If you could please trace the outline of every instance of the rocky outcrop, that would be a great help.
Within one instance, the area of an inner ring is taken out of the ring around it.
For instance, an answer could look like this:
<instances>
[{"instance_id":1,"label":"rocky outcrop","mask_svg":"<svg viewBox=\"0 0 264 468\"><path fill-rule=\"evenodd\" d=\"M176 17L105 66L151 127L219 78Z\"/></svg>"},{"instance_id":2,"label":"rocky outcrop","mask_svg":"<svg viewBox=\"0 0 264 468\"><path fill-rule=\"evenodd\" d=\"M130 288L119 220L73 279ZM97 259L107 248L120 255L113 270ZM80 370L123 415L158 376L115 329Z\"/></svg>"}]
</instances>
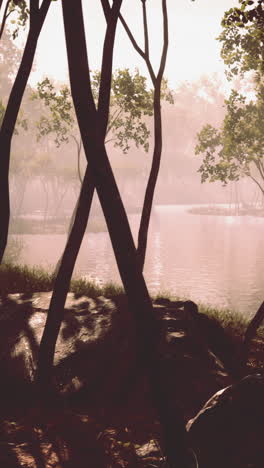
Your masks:
<instances>
[{"instance_id":1,"label":"rocky outcrop","mask_svg":"<svg viewBox=\"0 0 264 468\"><path fill-rule=\"evenodd\" d=\"M73 294L68 293L64 316L57 341L54 359L54 376L55 384L59 392L70 393L85 387L86 391L93 391L94 387L103 386L105 381L109 380L111 376L118 380L123 378L122 372L128 369L134 358L133 349L130 344L133 339L133 323L127 311L124 298L117 303L103 297L92 299L85 297L75 298ZM28 387L33 382L36 370L38 349L44 327L50 300L52 293L35 293L27 297L20 294L10 295L1 301L0 312L0 374L4 377L1 390L10 395L11 388L19 395L19 388ZM119 374L116 376L116 367L119 367Z\"/></svg>"},{"instance_id":2,"label":"rocky outcrop","mask_svg":"<svg viewBox=\"0 0 264 468\"><path fill-rule=\"evenodd\" d=\"M54 361L54 377L55 385L59 393L68 395L77 391L96 393L98 389L113 394L121 387L139 363L137 354L136 335L133 319L127 308L125 297L112 300L101 297L94 299L84 297L76 298L69 292L67 299L63 321L56 346ZM220 326L198 312L197 306L190 301L182 302L164 301L154 305L154 312L158 328L157 351L157 374L163 385L165 397L172 412L181 408L186 421L195 415L209 397L218 390L233 382L219 356L223 358L229 353L229 343ZM51 293L35 293L29 296L18 294L10 295L1 301L0 310L0 373L4 378L1 385L1 393L5 392L6 396L12 396L12 390L18 395L20 387L30 388L36 372L38 348L43 331L50 300Z\"/></svg>"},{"instance_id":3,"label":"rocky outcrop","mask_svg":"<svg viewBox=\"0 0 264 468\"><path fill-rule=\"evenodd\" d=\"M204 315L199 313L196 304L190 301L162 301L162 305L155 307L155 312L159 318L160 338L158 345L158 361L159 377L163 383L165 396L169 403L171 410L175 409L175 416L180 407L186 421L195 415L212 394L218 390L230 384L232 380L223 363L218 356L225 355L231 345L219 324ZM218 350L218 355L212 351ZM212 339L217 336L217 340Z\"/></svg>"},{"instance_id":4,"label":"rocky outcrop","mask_svg":"<svg viewBox=\"0 0 264 468\"><path fill-rule=\"evenodd\" d=\"M187 428L189 432L191 443L195 451L199 461L199 466L206 468L262 468L264 465L264 452L263 448L264 430L264 377L260 375L252 375L244 378L240 381L216 393L205 405L195 418L189 421Z\"/></svg>"}]
</instances>

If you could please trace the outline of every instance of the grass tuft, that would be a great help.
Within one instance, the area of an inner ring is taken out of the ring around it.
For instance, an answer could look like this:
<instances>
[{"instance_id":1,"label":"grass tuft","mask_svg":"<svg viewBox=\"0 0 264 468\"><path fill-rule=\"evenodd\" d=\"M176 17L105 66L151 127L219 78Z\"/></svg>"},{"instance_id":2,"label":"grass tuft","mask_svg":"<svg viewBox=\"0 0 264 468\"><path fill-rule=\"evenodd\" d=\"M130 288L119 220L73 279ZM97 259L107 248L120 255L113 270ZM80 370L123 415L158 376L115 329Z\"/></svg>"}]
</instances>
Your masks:
<instances>
[{"instance_id":1,"label":"grass tuft","mask_svg":"<svg viewBox=\"0 0 264 468\"><path fill-rule=\"evenodd\" d=\"M37 267L32 268L24 265L15 265L12 263L3 263L0 267L0 295L5 296L8 294L17 293L27 293L51 291L53 289L54 277L52 273L48 272L41 268ZM94 298L99 296L114 297L124 294L124 291L122 287L111 282L104 285L99 285L95 282L91 280L86 280L82 278L71 280L70 292L72 292L77 296L85 295Z\"/></svg>"}]
</instances>

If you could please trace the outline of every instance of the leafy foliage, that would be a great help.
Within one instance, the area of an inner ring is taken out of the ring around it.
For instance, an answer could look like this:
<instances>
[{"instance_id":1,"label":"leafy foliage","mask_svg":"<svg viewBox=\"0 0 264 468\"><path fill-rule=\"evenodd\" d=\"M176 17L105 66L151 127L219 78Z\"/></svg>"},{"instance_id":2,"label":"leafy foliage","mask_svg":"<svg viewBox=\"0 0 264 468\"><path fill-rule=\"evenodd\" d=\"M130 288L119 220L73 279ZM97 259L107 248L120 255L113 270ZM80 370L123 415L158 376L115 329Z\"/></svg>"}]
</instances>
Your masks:
<instances>
[{"instance_id":1,"label":"leafy foliage","mask_svg":"<svg viewBox=\"0 0 264 468\"><path fill-rule=\"evenodd\" d=\"M218 39L223 43L221 55L228 68L228 77L231 78L239 74L243 76L245 72L255 71L255 99L250 101L243 95L232 89L229 99L225 103L227 112L222 125L219 130L209 125L204 126L197 136L198 142L196 149L196 154L204 154L203 162L199 169L202 182L219 180L225 185L230 181L235 181L245 176L250 177L264 194L264 87L263 83L264 63L264 19L263 0L239 0L241 8L231 8L225 15L222 21L223 31Z\"/></svg>"},{"instance_id":2,"label":"leafy foliage","mask_svg":"<svg viewBox=\"0 0 264 468\"><path fill-rule=\"evenodd\" d=\"M70 91L66 85L62 86L60 90L56 91L55 87L47 77L43 81L37 84L37 91L32 94L32 99L40 99L49 110L49 114L46 116L42 115L37 123L37 140L51 133L55 133L55 142L58 147L61 143L69 141L68 132L73 129L74 121L73 108Z\"/></svg>"},{"instance_id":3,"label":"leafy foliage","mask_svg":"<svg viewBox=\"0 0 264 468\"><path fill-rule=\"evenodd\" d=\"M130 73L128 69L123 70L117 70L113 75L111 93L110 112L107 130L107 138L106 142L113 141L115 146L120 147L125 154L129 149L131 142L135 142L136 146L142 146L146 152L149 146L148 139L150 133L144 120L144 116L151 116L153 113L153 95L152 91L147 89L146 78L140 75L137 69L134 74ZM32 94L32 99L41 99L48 110L48 114L41 117L37 123L38 135L38 139L51 133L55 133L55 141L58 147L62 142L68 142L69 136L73 136L76 133L74 116L70 90L65 84L58 91L47 77L42 82L38 83L36 92ZM96 71L92 75L91 81L93 94L97 103L100 84L100 72Z\"/></svg>"},{"instance_id":4,"label":"leafy foliage","mask_svg":"<svg viewBox=\"0 0 264 468\"><path fill-rule=\"evenodd\" d=\"M244 96L233 90L228 100L225 101L227 112L223 122L222 127L218 130L210 125L206 125L197 136L198 142L196 149L196 154L204 154L203 162L199 169L201 176L202 182L219 180L225 185L230 181L239 180L240 177L247 176L254 180L262 191L264 193L264 98L264 87L260 85L257 95L257 102L252 101L248 102ZM261 184L255 177L256 172L258 179L260 176Z\"/></svg>"},{"instance_id":5,"label":"leafy foliage","mask_svg":"<svg viewBox=\"0 0 264 468\"><path fill-rule=\"evenodd\" d=\"M14 12L16 13L16 20L11 20L11 23L15 26L12 32L12 36L14 40L18 35L20 27L21 28L25 28L26 25L29 18L30 13L28 5L26 1L27 0L12 0L9 5L9 14L10 14Z\"/></svg>"},{"instance_id":6,"label":"leafy foliage","mask_svg":"<svg viewBox=\"0 0 264 468\"><path fill-rule=\"evenodd\" d=\"M222 44L221 56L228 67L228 71L227 75L230 79L234 76L239 74L243 75L246 71L253 70L258 74L262 75L264 72L264 0L239 0L241 7L232 8L226 12L222 21L223 30L218 39Z\"/></svg>"}]
</instances>

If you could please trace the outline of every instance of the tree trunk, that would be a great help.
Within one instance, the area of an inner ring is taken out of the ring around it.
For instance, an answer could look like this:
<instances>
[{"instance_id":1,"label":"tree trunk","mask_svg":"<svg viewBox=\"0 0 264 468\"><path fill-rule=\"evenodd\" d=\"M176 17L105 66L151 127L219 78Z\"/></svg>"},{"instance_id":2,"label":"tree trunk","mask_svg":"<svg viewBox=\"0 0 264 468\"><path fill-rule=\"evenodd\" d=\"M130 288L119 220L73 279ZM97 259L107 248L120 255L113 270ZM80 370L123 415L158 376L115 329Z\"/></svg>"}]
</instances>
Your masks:
<instances>
[{"instance_id":1,"label":"tree trunk","mask_svg":"<svg viewBox=\"0 0 264 468\"><path fill-rule=\"evenodd\" d=\"M164 431L168 455L172 466L183 467L188 466L184 424L181 417L173 418L164 400L164 393L155 368L155 329L151 303L142 273L137 262L136 251L127 218L104 146L104 139L105 113L96 111L92 95L89 79L89 72L81 4L81 0L63 0L62 4L72 95L86 156L97 191L107 224L121 278L128 297L129 306L135 317L138 330L138 343L141 360L144 366L149 372L156 404L162 423L165 427ZM49 310L47 322L41 343L39 367L39 378L42 382L51 377L53 355L61 318L63 314L63 307ZM106 36L102 70L101 93L107 93L108 86L111 79L112 57L111 40ZM105 94L100 108L108 112L107 99ZM58 288L58 295L67 293L67 284L62 292ZM121 1L114 1L112 9L117 4L121 5ZM115 17L112 26L115 30ZM58 320L57 314L61 315Z\"/></svg>"},{"instance_id":2,"label":"tree trunk","mask_svg":"<svg viewBox=\"0 0 264 468\"><path fill-rule=\"evenodd\" d=\"M155 138L153 155L151 171L149 177L145 194L138 236L138 243L137 252L139 264L142 271L144 267L146 253L148 232L151 213L155 189L159 172L162 149L162 126L161 117L160 94L160 87L156 87L154 93L154 132Z\"/></svg>"},{"instance_id":3,"label":"tree trunk","mask_svg":"<svg viewBox=\"0 0 264 468\"><path fill-rule=\"evenodd\" d=\"M65 31L69 66L72 95L86 156L96 187L106 220L121 277L131 306L137 317L139 323L145 323L152 318L152 306L142 274L137 263L136 252L127 218L104 146L104 135L102 131L101 123L104 116L102 116L98 124L97 113L94 103L89 78L89 69L86 51L86 47L81 4L80 0L73 3L69 0L64 0L62 4L64 17ZM51 338L56 336L52 331L53 321L57 322L56 317L49 312L46 334L41 343L42 355L52 356L52 352L47 349L54 350L55 344ZM110 75L111 81L112 50L105 54L103 65ZM51 374L52 361L44 365L43 361L39 369L40 376L45 366ZM78 54L75 53L78 47ZM148 330L145 330L147 336Z\"/></svg>"},{"instance_id":4,"label":"tree trunk","mask_svg":"<svg viewBox=\"0 0 264 468\"><path fill-rule=\"evenodd\" d=\"M144 267L146 253L148 233L150 218L153 202L155 189L159 172L162 149L162 130L161 107L161 84L166 62L168 47L168 23L167 4L166 0L162 0L163 28L163 46L159 69L156 76L150 61L149 50L149 39L147 15L146 4L146 0L142 0L142 4L144 31L145 46L144 51L139 47L135 39L122 15L119 15L120 20L133 46L145 62L154 87L154 148L152 161L152 165L145 194L138 236L138 243L137 252L139 264L142 271ZM105 14L109 15L109 7L105 9Z\"/></svg>"},{"instance_id":5,"label":"tree trunk","mask_svg":"<svg viewBox=\"0 0 264 468\"><path fill-rule=\"evenodd\" d=\"M37 383L40 389L45 389L49 385L51 378L51 370L53 363L56 342L63 316L65 303L71 280L72 274L76 260L86 228L94 191L94 185L91 173L87 168L83 182L78 203L76 208L75 217L67 241L64 252L57 267L58 271L55 281L51 301L39 351L38 366Z\"/></svg>"},{"instance_id":6,"label":"tree trunk","mask_svg":"<svg viewBox=\"0 0 264 468\"><path fill-rule=\"evenodd\" d=\"M15 126L21 103L33 62L38 39L40 32L48 10L51 0L43 0L40 10L36 17L32 18L30 28L25 47L20 66L11 91L0 131L0 198L1 196L0 211L1 226L0 235L0 262L1 264L7 242L10 213L9 180L8 181L10 157L11 142Z\"/></svg>"}]
</instances>

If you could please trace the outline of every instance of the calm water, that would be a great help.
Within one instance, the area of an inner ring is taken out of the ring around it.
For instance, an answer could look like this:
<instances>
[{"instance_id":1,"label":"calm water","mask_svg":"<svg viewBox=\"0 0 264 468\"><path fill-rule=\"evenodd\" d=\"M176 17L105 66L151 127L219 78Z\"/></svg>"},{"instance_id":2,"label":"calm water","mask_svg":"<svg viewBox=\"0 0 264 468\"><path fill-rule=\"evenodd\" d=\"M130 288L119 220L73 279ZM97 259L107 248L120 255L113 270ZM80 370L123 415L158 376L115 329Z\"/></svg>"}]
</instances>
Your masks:
<instances>
[{"instance_id":1,"label":"calm water","mask_svg":"<svg viewBox=\"0 0 264 468\"><path fill-rule=\"evenodd\" d=\"M197 215L189 214L186 206L155 206L152 218L149 237L148 252L145 268L145 276L150 292L170 291L174 294L187 297L213 305L234 309L250 315L254 313L264 298L264 219L248 216L241 217ZM85 236L76 266L76 273L89 276L103 282L110 281L120 282L110 242L107 233L90 233ZM23 260L30 265L34 264L52 267L60 256L66 239L66 235L24 235L26 247ZM140 215L130 215L130 221L133 233L137 232Z\"/></svg>"}]
</instances>

